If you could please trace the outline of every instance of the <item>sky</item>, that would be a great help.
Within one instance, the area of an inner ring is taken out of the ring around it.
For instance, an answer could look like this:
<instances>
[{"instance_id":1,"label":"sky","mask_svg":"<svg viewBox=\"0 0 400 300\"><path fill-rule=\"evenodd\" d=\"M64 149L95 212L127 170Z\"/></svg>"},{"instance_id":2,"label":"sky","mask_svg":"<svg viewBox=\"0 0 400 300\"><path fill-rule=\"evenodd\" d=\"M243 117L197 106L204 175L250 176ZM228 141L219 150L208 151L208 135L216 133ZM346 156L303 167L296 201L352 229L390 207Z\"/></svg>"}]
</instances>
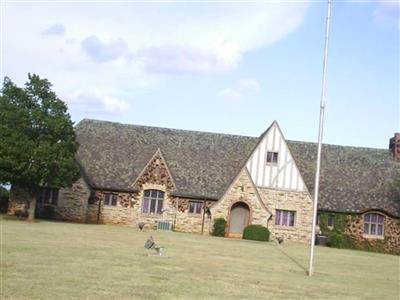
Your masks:
<instances>
[{"instance_id":1,"label":"sky","mask_svg":"<svg viewBox=\"0 0 400 300\"><path fill-rule=\"evenodd\" d=\"M35 73L49 80L58 96L67 103L73 121L77 123L84 118L99 119L134 124L254 136L262 134L274 120L278 122L286 139L317 142L326 13L326 1L308 1L172 2L84 1L3 1L1 9L2 41L2 74L21 86L26 82L28 73ZM331 21L324 137L324 143L379 148L386 148L393 133L400 130L399 111L399 1L359 1L333 0Z\"/></svg>"}]
</instances>

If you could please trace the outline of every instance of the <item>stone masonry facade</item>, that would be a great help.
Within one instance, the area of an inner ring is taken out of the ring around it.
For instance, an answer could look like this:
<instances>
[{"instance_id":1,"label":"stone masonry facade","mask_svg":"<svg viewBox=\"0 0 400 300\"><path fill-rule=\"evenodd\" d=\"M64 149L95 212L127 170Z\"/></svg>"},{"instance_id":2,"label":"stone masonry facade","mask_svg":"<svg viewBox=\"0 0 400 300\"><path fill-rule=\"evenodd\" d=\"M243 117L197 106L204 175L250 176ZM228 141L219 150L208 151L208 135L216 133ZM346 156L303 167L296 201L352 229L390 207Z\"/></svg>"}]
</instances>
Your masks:
<instances>
[{"instance_id":1,"label":"stone masonry facade","mask_svg":"<svg viewBox=\"0 0 400 300\"><path fill-rule=\"evenodd\" d=\"M240 202L247 204L250 209L250 218L249 223L261 225L266 227L271 214L262 201L256 189L246 168L244 167L229 188L223 197L211 207L212 218L224 218L229 223L230 212L233 204ZM225 235L229 235L228 231Z\"/></svg>"},{"instance_id":2,"label":"stone masonry facade","mask_svg":"<svg viewBox=\"0 0 400 300\"><path fill-rule=\"evenodd\" d=\"M86 222L87 204L90 194L90 189L83 178L79 178L70 188L61 188L59 191L58 202L56 206L48 205L53 208L52 218L67 221L82 223ZM18 211L26 211L28 208L27 201L30 196L24 189L16 186L12 186L11 189L9 205L7 214L13 215ZM36 215L40 217L40 208L37 207L36 211Z\"/></svg>"},{"instance_id":3,"label":"stone masonry facade","mask_svg":"<svg viewBox=\"0 0 400 300\"><path fill-rule=\"evenodd\" d=\"M347 217L348 223L345 229L344 233L351 237L355 243L355 247L359 249L372 249L381 252L397 254L400 254L400 220L391 217L381 212L376 212L384 216L384 235L381 237L373 237L365 235L363 231L364 221L364 214L360 215L348 215ZM368 211L368 214L374 211Z\"/></svg>"},{"instance_id":4,"label":"stone masonry facade","mask_svg":"<svg viewBox=\"0 0 400 300\"><path fill-rule=\"evenodd\" d=\"M306 243L310 241L312 214L312 200L309 193L259 187L255 186L246 167L241 170L222 197L218 201L174 196L174 183L161 152L158 150L133 184L131 192L91 189L82 177L69 188L60 189L57 205L53 207L54 211L53 218L63 220L84 223L117 224L135 226L141 221L154 228L159 220L171 221L175 230L208 235L212 231L213 219L223 217L228 223L225 236L229 236L229 223L231 208L235 203L244 202L249 208L249 224L258 224L266 227L270 230L272 239L281 238L292 241ZM349 214L344 233L352 238L358 249L377 249L381 252L400 254L400 220L389 216L385 214L384 231L384 237L368 237L363 234L363 214ZM158 190L164 192L163 211L159 214L143 213L143 198L145 190ZM29 196L27 192L20 188L12 185L8 210L8 215L28 209L26 200ZM295 211L295 217L294 226L285 226L275 225L276 210ZM117 196L117 205L104 205L105 194L113 194ZM191 201L201 203L203 208L200 213L190 213L189 208Z\"/></svg>"},{"instance_id":5,"label":"stone masonry facade","mask_svg":"<svg viewBox=\"0 0 400 300\"><path fill-rule=\"evenodd\" d=\"M258 191L264 203L271 211L273 215L268 223L268 227L271 233L272 237L277 238L290 239L288 240L299 242L309 242L311 236L312 210L313 202L309 193L307 192L299 192L287 190L281 190L259 187ZM280 210L295 211L295 217L294 226L283 226L275 225L276 210Z\"/></svg>"},{"instance_id":6,"label":"stone masonry facade","mask_svg":"<svg viewBox=\"0 0 400 300\"><path fill-rule=\"evenodd\" d=\"M14 215L19 211L25 211L28 209L27 204L27 202L26 202L29 197L29 195L26 191L19 187L13 185L11 188L10 193L10 198L8 206L8 211L6 212L10 215Z\"/></svg>"},{"instance_id":7,"label":"stone masonry facade","mask_svg":"<svg viewBox=\"0 0 400 300\"><path fill-rule=\"evenodd\" d=\"M87 208L86 222L90 223L136 225L142 221L151 227L155 227L160 220L171 222L174 226L175 230L187 232L208 234L210 226L210 216L204 215L204 211L200 214L193 214L189 213L189 201L204 202L206 207L210 206L212 202L203 200L176 197L171 195L174 188L173 181L160 151L158 151L143 171L141 175L134 184L135 192L121 192L102 190L97 190L92 193L92 198ZM143 195L145 190L158 190L164 192L163 212L160 214L146 214L142 212L143 200ZM114 194L118 197L116 206L104 205L104 194Z\"/></svg>"},{"instance_id":8,"label":"stone masonry facade","mask_svg":"<svg viewBox=\"0 0 400 300\"><path fill-rule=\"evenodd\" d=\"M246 168L242 169L222 198L218 201L177 197L171 195L174 185L166 164L160 152L157 152L134 184L135 191L129 192L124 192L105 190L91 190L81 177L72 187L60 190L58 204L54 209L54 218L64 220L79 222L136 226L139 222L143 222L154 228L159 220L169 221L173 224L174 230L209 235L212 229L213 219L221 217L229 222L230 212L232 205L238 202L245 202L250 209L250 217L249 224L258 224L269 228L273 237L281 237L294 241L305 242L309 240L312 202L308 193L299 193L260 188L256 188ZM163 191L165 195L162 214L142 214L142 204L144 190L153 189ZM281 228L274 225L274 209L296 210L296 223L294 228ZM9 213L13 214L17 209L23 209L24 203L24 192L12 189ZM189 201L201 202L204 208L200 214L189 213ZM115 206L104 205L104 194L116 194L117 202ZM226 235L229 236L228 229Z\"/></svg>"}]
</instances>

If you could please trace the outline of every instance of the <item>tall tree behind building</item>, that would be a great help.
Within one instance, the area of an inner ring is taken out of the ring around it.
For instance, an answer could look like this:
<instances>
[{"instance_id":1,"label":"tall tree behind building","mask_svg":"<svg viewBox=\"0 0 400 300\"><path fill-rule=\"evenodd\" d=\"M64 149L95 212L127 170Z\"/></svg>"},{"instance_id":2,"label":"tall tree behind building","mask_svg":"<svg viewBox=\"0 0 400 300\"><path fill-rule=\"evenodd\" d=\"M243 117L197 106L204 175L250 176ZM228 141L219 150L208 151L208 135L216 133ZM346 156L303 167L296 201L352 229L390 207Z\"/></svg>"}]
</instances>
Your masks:
<instances>
[{"instance_id":1,"label":"tall tree behind building","mask_svg":"<svg viewBox=\"0 0 400 300\"><path fill-rule=\"evenodd\" d=\"M28 74L28 80L24 87L17 87L7 76L4 80L0 96L0 183L10 184L28 192L29 196L26 202L29 213L29 221L34 218L37 197L44 186L58 188L71 186L73 182L79 178L79 167L75 160L75 154L78 148L73 128L73 123L68 113L66 104L51 90L51 83L46 79L42 79L37 75Z\"/></svg>"}]
</instances>

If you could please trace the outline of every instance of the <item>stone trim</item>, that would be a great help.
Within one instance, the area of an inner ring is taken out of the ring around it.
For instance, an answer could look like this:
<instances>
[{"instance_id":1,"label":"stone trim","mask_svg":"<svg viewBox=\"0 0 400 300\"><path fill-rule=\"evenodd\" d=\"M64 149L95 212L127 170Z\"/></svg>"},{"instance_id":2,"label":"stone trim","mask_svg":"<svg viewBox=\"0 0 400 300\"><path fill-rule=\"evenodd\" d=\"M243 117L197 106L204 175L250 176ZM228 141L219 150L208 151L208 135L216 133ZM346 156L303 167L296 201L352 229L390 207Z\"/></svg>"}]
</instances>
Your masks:
<instances>
[{"instance_id":1,"label":"stone trim","mask_svg":"<svg viewBox=\"0 0 400 300\"><path fill-rule=\"evenodd\" d=\"M251 203L249 203L244 199L239 199L238 201L232 202L230 206L229 207L228 212L227 223L227 227L225 231L225 237L231 237L238 238L242 238L242 234L235 233L231 233L229 230L230 228L231 218L232 208L235 204L242 203L246 204L249 209L249 214L246 226L245 227L251 224L252 224L252 212L253 214Z\"/></svg>"},{"instance_id":2,"label":"stone trim","mask_svg":"<svg viewBox=\"0 0 400 300\"><path fill-rule=\"evenodd\" d=\"M252 179L251 175L249 171L245 165L244 167L246 172L254 189L255 189L257 197L262 205L263 205L265 209L269 212L272 217L273 214L272 213L265 204L262 200L262 199L256 186L253 180Z\"/></svg>"},{"instance_id":3,"label":"stone trim","mask_svg":"<svg viewBox=\"0 0 400 300\"><path fill-rule=\"evenodd\" d=\"M155 159L157 159L157 156L159 156L163 163L168 174L174 189L176 189L176 186L173 179L172 174L169 169L165 159L161 152L160 148L158 148L150 159L140 173L139 173L137 177L131 186L134 187L137 183L139 179L143 176L148 168Z\"/></svg>"}]
</instances>

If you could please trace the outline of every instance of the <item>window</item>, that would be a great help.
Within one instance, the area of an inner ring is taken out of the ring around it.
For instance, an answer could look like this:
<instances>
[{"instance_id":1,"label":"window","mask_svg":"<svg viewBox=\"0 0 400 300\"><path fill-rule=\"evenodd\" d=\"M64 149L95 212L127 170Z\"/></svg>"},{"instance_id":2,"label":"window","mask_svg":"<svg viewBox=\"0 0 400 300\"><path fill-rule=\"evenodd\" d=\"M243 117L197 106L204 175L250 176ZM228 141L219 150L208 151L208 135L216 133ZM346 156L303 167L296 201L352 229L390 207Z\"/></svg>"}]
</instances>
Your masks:
<instances>
[{"instance_id":1,"label":"window","mask_svg":"<svg viewBox=\"0 0 400 300\"><path fill-rule=\"evenodd\" d=\"M197 201L189 201L189 213L200 214L201 214L203 207L203 202Z\"/></svg>"},{"instance_id":2,"label":"window","mask_svg":"<svg viewBox=\"0 0 400 300\"><path fill-rule=\"evenodd\" d=\"M276 210L275 223L275 225L285 226L289 226L294 227L295 217L296 212L295 211L281 210Z\"/></svg>"},{"instance_id":3,"label":"window","mask_svg":"<svg viewBox=\"0 0 400 300\"><path fill-rule=\"evenodd\" d=\"M143 200L142 213L146 213L155 214L153 213L161 214L162 212L164 197L164 192L157 190L145 190L144 193Z\"/></svg>"},{"instance_id":4,"label":"window","mask_svg":"<svg viewBox=\"0 0 400 300\"><path fill-rule=\"evenodd\" d=\"M40 195L37 200L37 203L43 205L52 205L56 206L58 202L58 194L59 190L54 188L43 187Z\"/></svg>"},{"instance_id":5,"label":"window","mask_svg":"<svg viewBox=\"0 0 400 300\"><path fill-rule=\"evenodd\" d=\"M267 154L266 163L269 164L277 164L278 162L278 152L272 152L268 151Z\"/></svg>"},{"instance_id":6,"label":"window","mask_svg":"<svg viewBox=\"0 0 400 300\"><path fill-rule=\"evenodd\" d=\"M104 205L116 206L117 204L117 194L105 193L103 196L104 201Z\"/></svg>"},{"instance_id":7,"label":"window","mask_svg":"<svg viewBox=\"0 0 400 300\"><path fill-rule=\"evenodd\" d=\"M334 216L332 215L328 215L327 222L327 226L332 227L334 226Z\"/></svg>"},{"instance_id":8,"label":"window","mask_svg":"<svg viewBox=\"0 0 400 300\"><path fill-rule=\"evenodd\" d=\"M364 234L370 235L374 235L383 236L384 230L384 216L376 213L368 213L364 215Z\"/></svg>"}]
</instances>

